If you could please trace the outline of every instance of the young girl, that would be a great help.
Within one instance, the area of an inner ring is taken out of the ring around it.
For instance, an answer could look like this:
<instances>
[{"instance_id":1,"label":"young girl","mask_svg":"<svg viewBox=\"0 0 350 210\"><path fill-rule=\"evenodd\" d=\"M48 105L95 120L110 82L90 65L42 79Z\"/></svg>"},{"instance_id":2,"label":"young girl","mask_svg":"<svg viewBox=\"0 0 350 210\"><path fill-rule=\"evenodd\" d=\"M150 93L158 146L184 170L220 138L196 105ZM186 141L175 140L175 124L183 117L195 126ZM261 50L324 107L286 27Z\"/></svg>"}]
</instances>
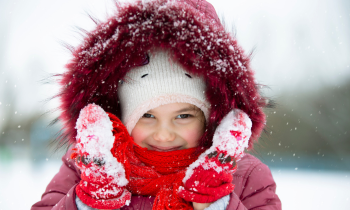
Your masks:
<instances>
[{"instance_id":1,"label":"young girl","mask_svg":"<svg viewBox=\"0 0 350 210\"><path fill-rule=\"evenodd\" d=\"M58 173L49 184L40 201L33 205L32 209L205 209L281 209L281 202L275 193L276 185L267 166L251 155L243 153L245 148L252 149L265 124L265 116L262 109L266 104L264 99L259 94L249 64L249 60L230 33L226 32L220 22L212 5L203 0L153 0L151 1L138 1L118 6L118 12L106 22L98 24L96 29L88 34L81 46L73 50L73 59L67 66L68 71L62 75L61 107L63 112L60 118L64 123L65 130L62 141L73 145L62 159L63 165Z\"/></svg>"}]
</instances>

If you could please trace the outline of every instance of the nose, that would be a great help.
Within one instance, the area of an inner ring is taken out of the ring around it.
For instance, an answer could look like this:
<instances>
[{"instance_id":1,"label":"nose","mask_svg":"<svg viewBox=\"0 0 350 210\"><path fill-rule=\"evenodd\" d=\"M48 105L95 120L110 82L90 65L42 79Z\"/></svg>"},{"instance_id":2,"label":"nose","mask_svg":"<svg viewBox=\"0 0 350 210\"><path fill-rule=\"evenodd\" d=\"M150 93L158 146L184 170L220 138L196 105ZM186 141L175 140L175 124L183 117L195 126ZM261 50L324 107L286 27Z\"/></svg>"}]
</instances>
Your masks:
<instances>
[{"instance_id":1,"label":"nose","mask_svg":"<svg viewBox=\"0 0 350 210\"><path fill-rule=\"evenodd\" d=\"M175 140L176 135L175 134L170 128L162 127L160 127L156 132L155 131L153 136L154 140L161 142L169 142Z\"/></svg>"}]
</instances>

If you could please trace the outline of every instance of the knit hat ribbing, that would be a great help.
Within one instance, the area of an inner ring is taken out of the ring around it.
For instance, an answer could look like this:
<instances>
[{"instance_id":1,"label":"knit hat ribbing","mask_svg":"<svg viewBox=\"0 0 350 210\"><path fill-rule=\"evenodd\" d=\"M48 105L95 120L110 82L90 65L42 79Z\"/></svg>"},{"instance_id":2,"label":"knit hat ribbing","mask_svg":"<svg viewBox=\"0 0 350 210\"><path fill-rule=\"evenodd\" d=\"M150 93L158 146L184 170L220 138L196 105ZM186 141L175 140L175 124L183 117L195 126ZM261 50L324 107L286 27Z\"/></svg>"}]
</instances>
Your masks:
<instances>
[{"instance_id":1,"label":"knit hat ribbing","mask_svg":"<svg viewBox=\"0 0 350 210\"><path fill-rule=\"evenodd\" d=\"M172 103L187 103L195 105L203 111L207 122L209 115L209 104L205 96L205 90L206 86L203 77L199 77L195 75L191 75L184 70L177 62L173 61L169 55L169 52L157 51L149 54L150 59L148 64L133 69L127 73L120 85L118 91L118 96L121 104L122 116L122 120L130 134L137 122L142 116L146 112L159 106Z\"/></svg>"}]
</instances>

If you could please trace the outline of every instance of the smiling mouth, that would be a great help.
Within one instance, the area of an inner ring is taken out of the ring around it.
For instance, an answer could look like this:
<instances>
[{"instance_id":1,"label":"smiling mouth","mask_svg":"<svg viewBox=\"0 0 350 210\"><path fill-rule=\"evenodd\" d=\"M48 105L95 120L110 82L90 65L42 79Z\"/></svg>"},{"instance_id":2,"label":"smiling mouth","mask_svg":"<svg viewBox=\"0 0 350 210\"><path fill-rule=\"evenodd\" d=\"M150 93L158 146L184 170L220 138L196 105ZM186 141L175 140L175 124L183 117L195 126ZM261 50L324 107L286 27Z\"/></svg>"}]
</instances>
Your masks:
<instances>
[{"instance_id":1,"label":"smiling mouth","mask_svg":"<svg viewBox=\"0 0 350 210\"><path fill-rule=\"evenodd\" d=\"M154 151L163 152L175 151L181 149L182 146L170 147L164 147L149 145L150 149Z\"/></svg>"}]
</instances>

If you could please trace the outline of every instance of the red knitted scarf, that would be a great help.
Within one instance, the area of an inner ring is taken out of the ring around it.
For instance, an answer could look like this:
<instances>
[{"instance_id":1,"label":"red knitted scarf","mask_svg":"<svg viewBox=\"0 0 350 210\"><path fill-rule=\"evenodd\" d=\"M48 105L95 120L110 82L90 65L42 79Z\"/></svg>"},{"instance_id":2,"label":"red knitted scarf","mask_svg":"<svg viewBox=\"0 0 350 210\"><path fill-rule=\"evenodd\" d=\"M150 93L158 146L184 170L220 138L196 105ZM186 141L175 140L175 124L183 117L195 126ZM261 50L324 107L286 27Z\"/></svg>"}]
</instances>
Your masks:
<instances>
[{"instance_id":1,"label":"red knitted scarf","mask_svg":"<svg viewBox=\"0 0 350 210\"><path fill-rule=\"evenodd\" d=\"M113 133L115 137L114 146L111 151L118 161L124 164L126 176L129 180L129 183L126 188L134 195L156 196L153 206L153 210L160 210L169 209L184 210L193 209L191 203L184 200L177 195L178 188L183 185L182 181L185 175L186 168L197 159L200 153L196 152L196 148L166 152L150 151L135 144L118 118L111 114L108 115L113 123Z\"/></svg>"}]
</instances>

